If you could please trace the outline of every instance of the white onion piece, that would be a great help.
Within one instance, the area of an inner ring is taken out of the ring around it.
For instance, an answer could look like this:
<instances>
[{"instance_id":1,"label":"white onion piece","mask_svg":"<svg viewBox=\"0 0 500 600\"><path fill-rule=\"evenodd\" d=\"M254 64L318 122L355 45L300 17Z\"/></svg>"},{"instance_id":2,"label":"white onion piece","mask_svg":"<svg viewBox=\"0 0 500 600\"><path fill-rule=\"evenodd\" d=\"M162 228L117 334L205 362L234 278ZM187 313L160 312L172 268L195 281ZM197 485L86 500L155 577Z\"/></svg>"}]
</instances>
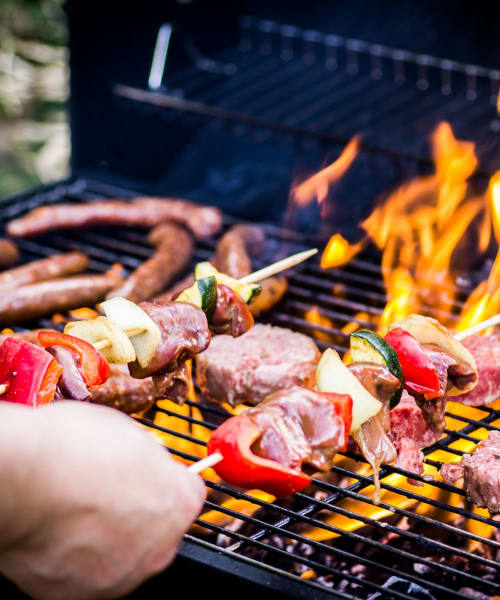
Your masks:
<instances>
[{"instance_id":1,"label":"white onion piece","mask_svg":"<svg viewBox=\"0 0 500 600\"><path fill-rule=\"evenodd\" d=\"M353 403L353 417L352 421L351 432L357 431L361 426L365 422L375 415L381 410L382 406L381 402L368 392L342 361L336 350L329 348L323 354L318 366L316 374L316 384L319 391L342 394L347 394L351 396Z\"/></svg>"},{"instance_id":2,"label":"white onion piece","mask_svg":"<svg viewBox=\"0 0 500 600\"><path fill-rule=\"evenodd\" d=\"M133 345L122 329L106 317L101 316L94 319L82 321L76 321L68 323L65 328L64 333L84 340L93 345L103 341L108 341L109 345L99 350L109 363L127 363L135 361L136 355Z\"/></svg>"},{"instance_id":3,"label":"white onion piece","mask_svg":"<svg viewBox=\"0 0 500 600\"><path fill-rule=\"evenodd\" d=\"M161 339L161 332L159 328L147 313L134 303L123 297L115 297L100 304L107 317L123 331L139 329L143 332L134 335L130 339L135 351L137 360L142 368L146 368L149 364L154 356L159 346Z\"/></svg>"}]
</instances>

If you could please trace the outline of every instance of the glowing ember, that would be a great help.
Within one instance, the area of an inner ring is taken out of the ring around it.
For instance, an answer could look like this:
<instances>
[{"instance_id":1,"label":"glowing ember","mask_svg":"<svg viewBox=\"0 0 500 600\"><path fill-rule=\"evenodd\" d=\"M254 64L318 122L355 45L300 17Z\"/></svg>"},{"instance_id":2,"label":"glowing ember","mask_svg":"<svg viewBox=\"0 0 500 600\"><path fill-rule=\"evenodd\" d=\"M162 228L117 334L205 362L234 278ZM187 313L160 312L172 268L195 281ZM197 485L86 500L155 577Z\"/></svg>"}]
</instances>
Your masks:
<instances>
[{"instance_id":1,"label":"glowing ember","mask_svg":"<svg viewBox=\"0 0 500 600\"><path fill-rule=\"evenodd\" d=\"M340 155L334 162L317 173L296 187L292 192L294 201L299 206L306 206L316 198L319 205L323 202L327 195L329 186L340 179L351 165L359 151L359 136L356 136L349 142Z\"/></svg>"},{"instance_id":2,"label":"glowing ember","mask_svg":"<svg viewBox=\"0 0 500 600\"><path fill-rule=\"evenodd\" d=\"M318 307L313 307L307 311L305 315L305 320L317 326L313 331L312 334L316 339L326 342L330 342L330 337L329 332L320 330L320 328L332 329L333 325L330 319L319 312Z\"/></svg>"}]
</instances>

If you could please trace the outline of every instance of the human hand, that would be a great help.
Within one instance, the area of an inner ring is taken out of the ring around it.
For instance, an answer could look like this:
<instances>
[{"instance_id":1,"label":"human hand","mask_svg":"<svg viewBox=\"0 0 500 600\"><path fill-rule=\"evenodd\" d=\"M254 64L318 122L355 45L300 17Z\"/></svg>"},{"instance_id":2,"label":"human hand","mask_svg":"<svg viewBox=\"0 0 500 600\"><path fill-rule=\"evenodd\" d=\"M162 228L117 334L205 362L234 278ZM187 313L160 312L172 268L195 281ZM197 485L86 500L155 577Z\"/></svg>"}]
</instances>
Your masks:
<instances>
[{"instance_id":1,"label":"human hand","mask_svg":"<svg viewBox=\"0 0 500 600\"><path fill-rule=\"evenodd\" d=\"M206 493L202 480L168 455L162 447L127 417L110 408L73 402L60 402L35 410L11 407L0 415L5 423L13 419L18 438L24 426L18 419L28 422L26 434L35 436L14 461L15 449L7 453L15 471L11 479L10 498L4 499L8 521L0 537L0 571L31 596L43 599L67 599L110 598L124 595L148 577L165 568L173 559L182 535L199 513ZM0 492L0 526L2 522L2 496ZM28 438L16 441L20 449ZM0 461L3 473L6 467ZM15 446L15 439L8 443Z\"/></svg>"}]
</instances>

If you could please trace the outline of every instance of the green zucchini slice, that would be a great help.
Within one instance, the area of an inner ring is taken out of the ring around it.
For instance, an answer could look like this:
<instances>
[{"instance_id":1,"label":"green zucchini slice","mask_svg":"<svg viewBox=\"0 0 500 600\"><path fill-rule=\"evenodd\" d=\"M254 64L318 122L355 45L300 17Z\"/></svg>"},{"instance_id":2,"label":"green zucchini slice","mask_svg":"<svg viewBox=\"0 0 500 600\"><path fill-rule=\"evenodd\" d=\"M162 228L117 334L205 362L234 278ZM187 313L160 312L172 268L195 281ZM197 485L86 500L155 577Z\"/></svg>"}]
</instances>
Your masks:
<instances>
[{"instance_id":1,"label":"green zucchini slice","mask_svg":"<svg viewBox=\"0 0 500 600\"><path fill-rule=\"evenodd\" d=\"M225 285L237 293L243 300L247 304L261 292L261 285L254 283L243 283L229 276L219 272L209 261L196 264L195 271L194 270L195 279L197 280L203 277L214 276L219 284Z\"/></svg>"},{"instance_id":2,"label":"green zucchini slice","mask_svg":"<svg viewBox=\"0 0 500 600\"><path fill-rule=\"evenodd\" d=\"M386 340L373 331L367 330L360 330L350 334L350 347L351 357L353 362L365 362L377 364L387 367L392 374L400 380L402 386L390 397L390 408L392 409L399 403L404 385L404 379L402 369L397 355L395 351Z\"/></svg>"},{"instance_id":3,"label":"green zucchini slice","mask_svg":"<svg viewBox=\"0 0 500 600\"><path fill-rule=\"evenodd\" d=\"M209 322L217 305L217 279L213 276L207 276L199 279L189 288L183 291L175 300L189 303L199 308L204 311Z\"/></svg>"}]
</instances>

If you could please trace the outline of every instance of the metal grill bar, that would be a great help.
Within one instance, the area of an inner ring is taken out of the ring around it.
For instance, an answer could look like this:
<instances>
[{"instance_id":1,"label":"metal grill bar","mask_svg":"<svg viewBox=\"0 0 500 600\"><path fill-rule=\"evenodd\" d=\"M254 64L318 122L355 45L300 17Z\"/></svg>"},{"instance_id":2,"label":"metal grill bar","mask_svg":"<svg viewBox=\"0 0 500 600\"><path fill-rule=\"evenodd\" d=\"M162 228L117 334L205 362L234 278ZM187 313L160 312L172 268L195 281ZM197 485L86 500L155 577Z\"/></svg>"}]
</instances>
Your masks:
<instances>
[{"instance_id":1,"label":"metal grill bar","mask_svg":"<svg viewBox=\"0 0 500 600\"><path fill-rule=\"evenodd\" d=\"M178 73L170 72L162 90L154 92L116 85L116 95L140 105L144 103L173 110L161 113L166 120L178 118L180 112L244 124L269 131L289 132L295 136L342 144L355 133L363 133L364 149L399 159L403 157L428 165L427 137L436 122L435 115L449 120L460 135L478 139L483 163L492 171L500 142L491 143L491 128L496 117L494 108L500 81L500 71L395 49L380 45L252 18L244 18L241 23L241 40L236 46L225 49L213 58L216 62L235 66L224 76L208 72L195 65Z\"/></svg>"},{"instance_id":2,"label":"metal grill bar","mask_svg":"<svg viewBox=\"0 0 500 600\"><path fill-rule=\"evenodd\" d=\"M359 577L334 563L327 565L314 557L276 547L273 538L305 545L316 552L325 553L351 565L360 564L374 571L402 577L442 596L468 598L467 593L458 593L442 584L442 577L451 578L477 590L494 591L498 589L498 579L487 580L475 572L464 572L455 566L438 562L432 554L441 553L467 560L477 568L494 570L499 564L487 554L481 555L469 552L466 543L475 542L494 551L500 550L500 542L425 515L382 501L378 507L399 518L406 518L412 525L407 531L391 521L378 521L362 513L361 507L373 505L373 500L362 492L373 483L374 479L335 464L331 472L352 482L345 488L319 479L313 479L314 489L326 494L323 499L303 493L296 495L299 508L270 503L224 485L207 481L210 488L236 500L246 500L272 516L271 523L254 515L246 515L209 499L206 508L237 519L256 529L248 535L199 519L197 525L235 541L230 548L222 551L230 554L262 553L259 559L264 569L268 561L285 559L329 576L347 581L358 590L378 591L385 597L412 598L409 594L385 589L380 583ZM310 264L290 277L290 289L286 299L265 320L281 324L317 335L327 336L341 352L346 348L347 337L340 328L354 320L362 327L372 327L372 322L353 316L362 311L376 318L381 312L385 302L384 288L380 278L380 268L368 259L358 257L345 268L326 272ZM62 232L34 240L21 240L20 245L25 261L69 249L84 249L91 257L91 269L103 272L116 262L131 270L152 253L143 231L88 230L69 234ZM187 405L202 415L182 414L174 409L158 407L156 413L176 420L163 427L146 416L137 419L140 424L202 449L207 443L192 432L192 427L204 427L208 433L228 414L220 407L202 402L187 401ZM422 477L386 464L381 470L381 488L402 498L481 524L497 527L498 521L420 493L399 488L383 480L392 474L405 476L464 498L464 491L446 483L426 480ZM10 202L2 214L10 218L41 203L64 201L84 201L94 196L113 194L129 197L134 193L80 180L48 188L45 192L23 196ZM484 417L478 421L462 416L449 406L447 416L464 425L458 430L447 428L445 437L425 451L427 463L439 467L441 463L430 458L437 449L460 456L462 452L448 445L455 440L462 439L477 443L476 432L481 427L491 430L499 430L500 412L488 406L479 409ZM370 527L372 532L386 532L413 544L411 549L397 547L372 538L362 530L346 531L321 519L321 511L348 518ZM299 249L308 244L300 234L283 231L273 226L264 226L270 239L274 239L276 250L285 242ZM331 543L315 540L293 530L293 525L315 527L339 536ZM397 560L419 563L441 577L437 579L423 578L407 569L394 569ZM211 257L217 239L207 239L197 246L195 261ZM313 306L331 322L331 326L311 324L303 315ZM456 545L418 531L418 526L461 539L464 545ZM199 457L171 446L172 455L194 462ZM358 510L348 510L341 503L345 498L361 503ZM333 285L343 284L342 296L330 295ZM343 456L363 463L361 456L347 452ZM362 554L374 548L384 559ZM225 227L238 221L231 218L224 218ZM316 340L321 347L332 346L327 341ZM177 429L175 423L190 425L187 432L185 428ZM37 325L54 326L46 318ZM354 551L354 544L361 544L362 550ZM304 581L313 590L317 584Z\"/></svg>"}]
</instances>

